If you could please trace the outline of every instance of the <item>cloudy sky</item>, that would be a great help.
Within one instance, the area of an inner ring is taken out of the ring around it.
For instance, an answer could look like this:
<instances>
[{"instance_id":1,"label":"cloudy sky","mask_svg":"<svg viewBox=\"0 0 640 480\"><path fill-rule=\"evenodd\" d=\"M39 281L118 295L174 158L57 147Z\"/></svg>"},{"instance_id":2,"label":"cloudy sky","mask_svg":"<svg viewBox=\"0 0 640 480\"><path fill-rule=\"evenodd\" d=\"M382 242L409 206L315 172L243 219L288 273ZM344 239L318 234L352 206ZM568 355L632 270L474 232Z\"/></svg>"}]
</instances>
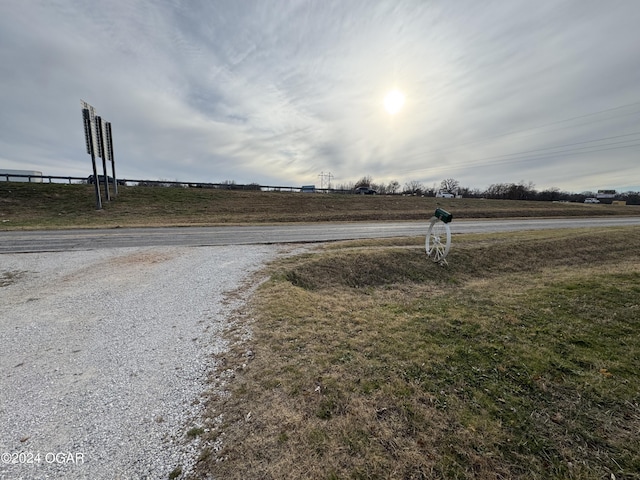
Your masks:
<instances>
[{"instance_id":1,"label":"cloudy sky","mask_svg":"<svg viewBox=\"0 0 640 480\"><path fill-rule=\"evenodd\" d=\"M319 174L330 172L334 186L368 175L376 182L419 181L429 186L454 177L465 187L482 188L501 182L532 182L538 190L553 187L576 192L606 188L640 190L640 0L387 0L228 0L0 0L0 168L38 170L47 175L87 176L92 164L85 150L80 100L88 101L104 119L112 123L117 174L125 178L213 182L232 180L241 183L294 186L322 183ZM383 99L394 88L405 95L404 107L394 116L385 111Z\"/></svg>"}]
</instances>

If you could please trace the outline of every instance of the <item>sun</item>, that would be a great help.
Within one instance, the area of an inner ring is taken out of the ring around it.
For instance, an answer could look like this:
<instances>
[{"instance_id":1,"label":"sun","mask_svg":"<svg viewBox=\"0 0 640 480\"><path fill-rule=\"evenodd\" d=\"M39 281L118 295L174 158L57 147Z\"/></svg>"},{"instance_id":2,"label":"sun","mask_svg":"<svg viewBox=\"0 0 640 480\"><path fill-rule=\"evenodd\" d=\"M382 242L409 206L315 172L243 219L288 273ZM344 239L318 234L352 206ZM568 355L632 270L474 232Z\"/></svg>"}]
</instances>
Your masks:
<instances>
[{"instance_id":1,"label":"sun","mask_svg":"<svg viewBox=\"0 0 640 480\"><path fill-rule=\"evenodd\" d=\"M385 108L389 114L394 115L398 113L402 108L405 101L405 97L403 93L396 89L394 89L387 94L384 99L384 104Z\"/></svg>"}]
</instances>

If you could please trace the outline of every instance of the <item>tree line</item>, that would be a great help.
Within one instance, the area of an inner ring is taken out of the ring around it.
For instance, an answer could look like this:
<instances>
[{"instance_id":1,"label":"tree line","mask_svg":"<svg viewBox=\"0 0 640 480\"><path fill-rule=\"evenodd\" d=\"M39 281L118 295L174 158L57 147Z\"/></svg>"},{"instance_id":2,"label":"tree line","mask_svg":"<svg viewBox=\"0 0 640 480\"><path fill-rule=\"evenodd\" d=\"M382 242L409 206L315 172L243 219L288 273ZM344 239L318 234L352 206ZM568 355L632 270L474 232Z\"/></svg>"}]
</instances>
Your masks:
<instances>
[{"instance_id":1,"label":"tree line","mask_svg":"<svg viewBox=\"0 0 640 480\"><path fill-rule=\"evenodd\" d=\"M585 198L596 197L597 192L585 191L579 193L564 191L555 187L549 188L539 191L532 182L521 181L517 183L499 183L493 184L483 190L476 188L461 186L459 181L453 178L448 178L430 186L426 186L420 181L408 181L403 185L395 179L385 183L375 182L370 175L365 175L355 182L350 182L333 185L324 191L340 193L351 193L360 187L367 187L374 190L379 194L388 195L406 195L434 197L439 193L448 193L466 198L477 198L513 200L552 201L584 202ZM267 188L273 190L287 190L294 191L298 187L266 187L257 183L245 184L238 184L232 180L228 180L218 183L202 183L182 182L167 180L118 180L129 184L134 183L140 186L170 187L213 188L235 190L254 190L259 191ZM631 205L640 205L640 192L629 191L617 193L616 199L625 201Z\"/></svg>"},{"instance_id":2,"label":"tree line","mask_svg":"<svg viewBox=\"0 0 640 480\"><path fill-rule=\"evenodd\" d=\"M427 186L418 181L409 181L402 185L395 179L387 183L376 183L370 175L362 176L358 181L335 185L335 189L344 191L353 190L360 187L368 187L374 190L379 194L398 194L424 196L436 196L439 192L457 195L467 198L478 198L512 200L553 201L583 202L587 198L596 196L596 192L584 191L579 193L564 191L555 187L542 190L537 190L532 182L521 181L517 183L498 183L490 185L485 190L461 186L459 181L453 178L444 179L440 183ZM640 205L640 192L629 191L618 193L616 199L625 200L628 204Z\"/></svg>"}]
</instances>

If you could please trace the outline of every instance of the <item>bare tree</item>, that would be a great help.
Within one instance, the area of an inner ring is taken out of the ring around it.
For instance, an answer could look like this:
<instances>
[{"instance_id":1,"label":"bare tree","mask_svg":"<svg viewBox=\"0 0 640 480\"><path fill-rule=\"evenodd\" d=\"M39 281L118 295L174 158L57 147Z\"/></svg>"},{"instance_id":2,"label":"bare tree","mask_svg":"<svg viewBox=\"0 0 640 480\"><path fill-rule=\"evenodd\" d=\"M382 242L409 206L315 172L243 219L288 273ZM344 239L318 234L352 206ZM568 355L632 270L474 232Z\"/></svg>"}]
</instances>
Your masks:
<instances>
[{"instance_id":1,"label":"bare tree","mask_svg":"<svg viewBox=\"0 0 640 480\"><path fill-rule=\"evenodd\" d=\"M542 191L538 194L538 198L543 201L555 201L560 200L563 193L558 187L551 187Z\"/></svg>"},{"instance_id":2,"label":"bare tree","mask_svg":"<svg viewBox=\"0 0 640 480\"><path fill-rule=\"evenodd\" d=\"M382 183L380 184L375 183L371 183L368 187L374 190L379 194L386 194L387 190L386 185Z\"/></svg>"},{"instance_id":3,"label":"bare tree","mask_svg":"<svg viewBox=\"0 0 640 480\"><path fill-rule=\"evenodd\" d=\"M419 195L423 193L424 187L422 183L414 180L415 181L410 181L406 183L405 184L404 193L411 194Z\"/></svg>"},{"instance_id":4,"label":"bare tree","mask_svg":"<svg viewBox=\"0 0 640 480\"><path fill-rule=\"evenodd\" d=\"M472 189L468 187L463 187L459 190L459 194L465 197L466 198L480 198L484 196L484 192L481 189L477 188Z\"/></svg>"},{"instance_id":5,"label":"bare tree","mask_svg":"<svg viewBox=\"0 0 640 480\"><path fill-rule=\"evenodd\" d=\"M400 184L397 180L394 180L390 181L386 188L388 193L391 194L396 194L399 192L400 188Z\"/></svg>"},{"instance_id":6,"label":"bare tree","mask_svg":"<svg viewBox=\"0 0 640 480\"><path fill-rule=\"evenodd\" d=\"M628 205L640 205L640 192L629 191L627 192L622 193L621 198L626 201Z\"/></svg>"},{"instance_id":7,"label":"bare tree","mask_svg":"<svg viewBox=\"0 0 640 480\"><path fill-rule=\"evenodd\" d=\"M363 187L370 187L373 182L373 180L371 176L370 175L366 175L366 176L361 177L356 183L354 188Z\"/></svg>"},{"instance_id":8,"label":"bare tree","mask_svg":"<svg viewBox=\"0 0 640 480\"><path fill-rule=\"evenodd\" d=\"M445 192L452 193L456 193L459 188L459 182L456 180L452 178L448 178L448 179L443 180L440 185L440 189Z\"/></svg>"},{"instance_id":9,"label":"bare tree","mask_svg":"<svg viewBox=\"0 0 640 480\"><path fill-rule=\"evenodd\" d=\"M484 195L486 198L495 199L502 199L506 198L509 188L509 184L500 183L496 184L492 184L485 190Z\"/></svg>"},{"instance_id":10,"label":"bare tree","mask_svg":"<svg viewBox=\"0 0 640 480\"><path fill-rule=\"evenodd\" d=\"M333 190L342 191L349 191L354 190L355 187L353 182L346 182L348 183L343 183L334 185Z\"/></svg>"}]
</instances>

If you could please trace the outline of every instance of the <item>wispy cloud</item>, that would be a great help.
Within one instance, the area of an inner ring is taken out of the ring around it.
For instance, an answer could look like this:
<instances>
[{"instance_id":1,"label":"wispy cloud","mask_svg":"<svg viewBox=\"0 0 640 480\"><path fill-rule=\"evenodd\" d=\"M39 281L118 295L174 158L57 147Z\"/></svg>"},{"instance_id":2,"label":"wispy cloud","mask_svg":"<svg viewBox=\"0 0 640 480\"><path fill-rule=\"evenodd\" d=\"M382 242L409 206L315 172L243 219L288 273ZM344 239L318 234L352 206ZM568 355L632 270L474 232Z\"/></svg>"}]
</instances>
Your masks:
<instances>
[{"instance_id":1,"label":"wispy cloud","mask_svg":"<svg viewBox=\"0 0 640 480\"><path fill-rule=\"evenodd\" d=\"M596 2L578 0L562 2L498 1L491 2L249 1L118 1L97 3L86 1L26 2L11 0L0 3L0 167L39 169L47 174L86 175L91 167L84 149L79 100L85 99L113 124L118 169L122 176L210 181L233 179L240 182L297 185L315 182L320 171L331 171L336 182L346 182L367 174L378 180L418 180L431 184L452 176L468 186L481 188L496 182L527 180L542 188L552 186L575 191L605 187L640 189L639 144L640 63L636 61L639 38L640 4L632 0ZM392 118L381 106L385 93L396 86L406 94L405 108Z\"/></svg>"}]
</instances>

